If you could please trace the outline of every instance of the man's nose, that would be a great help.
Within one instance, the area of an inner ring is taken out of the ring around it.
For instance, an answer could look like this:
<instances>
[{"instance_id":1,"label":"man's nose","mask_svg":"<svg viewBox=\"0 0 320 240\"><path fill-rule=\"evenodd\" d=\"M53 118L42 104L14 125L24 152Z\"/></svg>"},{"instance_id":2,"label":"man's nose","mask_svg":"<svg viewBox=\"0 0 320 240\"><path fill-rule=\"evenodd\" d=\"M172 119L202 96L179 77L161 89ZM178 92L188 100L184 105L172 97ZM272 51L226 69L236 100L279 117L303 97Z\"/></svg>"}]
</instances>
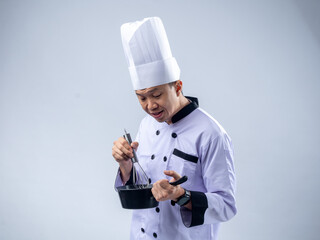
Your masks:
<instances>
[{"instance_id":1,"label":"man's nose","mask_svg":"<svg viewBox=\"0 0 320 240\"><path fill-rule=\"evenodd\" d=\"M148 108L149 110L153 110L159 107L158 106L158 105L155 101L149 100L148 104Z\"/></svg>"}]
</instances>

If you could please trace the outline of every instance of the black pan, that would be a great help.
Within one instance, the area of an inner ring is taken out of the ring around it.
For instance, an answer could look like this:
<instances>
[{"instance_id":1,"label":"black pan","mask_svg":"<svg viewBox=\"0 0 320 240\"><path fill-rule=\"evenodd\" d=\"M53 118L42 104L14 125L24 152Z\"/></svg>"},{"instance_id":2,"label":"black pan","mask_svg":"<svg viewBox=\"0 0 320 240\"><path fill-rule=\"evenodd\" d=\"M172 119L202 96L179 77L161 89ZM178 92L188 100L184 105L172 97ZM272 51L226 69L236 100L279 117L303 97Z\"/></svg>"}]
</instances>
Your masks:
<instances>
[{"instance_id":1,"label":"black pan","mask_svg":"<svg viewBox=\"0 0 320 240\"><path fill-rule=\"evenodd\" d=\"M153 185L151 184L147 184L149 185L129 185L117 187L118 192L122 206L123 208L128 209L138 209L153 208L158 206L159 204L153 196L151 190ZM175 186L183 183L188 180L187 176L184 176L178 180L174 182L170 182L171 185Z\"/></svg>"}]
</instances>

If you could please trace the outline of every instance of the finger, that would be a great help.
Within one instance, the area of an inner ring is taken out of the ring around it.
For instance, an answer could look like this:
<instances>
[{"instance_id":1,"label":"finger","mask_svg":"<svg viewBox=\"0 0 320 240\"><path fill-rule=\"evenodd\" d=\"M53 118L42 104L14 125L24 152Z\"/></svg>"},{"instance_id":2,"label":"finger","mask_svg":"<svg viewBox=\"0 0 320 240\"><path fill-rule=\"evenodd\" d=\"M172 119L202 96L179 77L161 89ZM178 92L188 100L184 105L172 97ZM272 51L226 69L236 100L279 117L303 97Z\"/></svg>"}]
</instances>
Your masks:
<instances>
[{"instance_id":1,"label":"finger","mask_svg":"<svg viewBox=\"0 0 320 240\"><path fill-rule=\"evenodd\" d=\"M115 152L123 158L128 159L132 157L128 154L130 153L127 153L127 154L123 152L123 151L118 148L115 148L114 152Z\"/></svg>"},{"instance_id":2,"label":"finger","mask_svg":"<svg viewBox=\"0 0 320 240\"><path fill-rule=\"evenodd\" d=\"M153 184L153 186L151 190L152 193L154 197L157 201L160 201L160 197L158 193L159 191L156 189L158 188L156 184Z\"/></svg>"},{"instance_id":3,"label":"finger","mask_svg":"<svg viewBox=\"0 0 320 240\"><path fill-rule=\"evenodd\" d=\"M137 150L137 149L139 145L139 143L137 142L133 142L132 141L131 146L133 149Z\"/></svg>"},{"instance_id":4,"label":"finger","mask_svg":"<svg viewBox=\"0 0 320 240\"><path fill-rule=\"evenodd\" d=\"M181 175L180 175L176 172L172 170L165 170L164 173L165 175L173 177L175 179L171 179L171 181L179 180L181 177Z\"/></svg>"},{"instance_id":5,"label":"finger","mask_svg":"<svg viewBox=\"0 0 320 240\"><path fill-rule=\"evenodd\" d=\"M159 184L158 184L154 186L151 190L153 194L153 195L157 201L163 201L168 200L168 196L169 196L168 192L166 191L162 188L161 188Z\"/></svg>"},{"instance_id":6,"label":"finger","mask_svg":"<svg viewBox=\"0 0 320 240\"><path fill-rule=\"evenodd\" d=\"M160 188L164 190L166 190L171 188L174 187L170 185L168 180L166 179L161 179L163 180L159 180L158 183L159 188Z\"/></svg>"},{"instance_id":7,"label":"finger","mask_svg":"<svg viewBox=\"0 0 320 240\"><path fill-rule=\"evenodd\" d=\"M130 148L131 148L128 142L124 137L121 137L115 141L114 144L115 145L122 145L129 149Z\"/></svg>"},{"instance_id":8,"label":"finger","mask_svg":"<svg viewBox=\"0 0 320 240\"><path fill-rule=\"evenodd\" d=\"M152 193L154 197L158 202L159 200L159 198L157 190L156 191L155 186L153 186L151 190Z\"/></svg>"},{"instance_id":9,"label":"finger","mask_svg":"<svg viewBox=\"0 0 320 240\"><path fill-rule=\"evenodd\" d=\"M174 188L176 188L168 183L170 182L166 179L161 179L163 180L159 180L157 186L156 184L156 188L161 194L162 198L166 200L170 198L167 198L174 192Z\"/></svg>"},{"instance_id":10,"label":"finger","mask_svg":"<svg viewBox=\"0 0 320 240\"><path fill-rule=\"evenodd\" d=\"M114 145L112 149L113 153L117 153L119 155L123 158L129 158L129 156L118 147L120 146Z\"/></svg>"},{"instance_id":11,"label":"finger","mask_svg":"<svg viewBox=\"0 0 320 240\"><path fill-rule=\"evenodd\" d=\"M128 155L130 152L128 153L127 151L127 154L120 149L118 145L114 145L112 148L112 154L116 159L120 160L124 160L124 159L126 160L130 158L132 157ZM116 144L118 144L117 142ZM118 155L115 155L116 154Z\"/></svg>"},{"instance_id":12,"label":"finger","mask_svg":"<svg viewBox=\"0 0 320 240\"><path fill-rule=\"evenodd\" d=\"M118 143L127 147L127 148L131 148L128 142L124 137L121 137L115 142Z\"/></svg>"},{"instance_id":13,"label":"finger","mask_svg":"<svg viewBox=\"0 0 320 240\"><path fill-rule=\"evenodd\" d=\"M127 157L132 158L133 156L133 154L132 149L127 141L116 141L114 144L115 148L118 153L120 153L120 152L126 155Z\"/></svg>"},{"instance_id":14,"label":"finger","mask_svg":"<svg viewBox=\"0 0 320 240\"><path fill-rule=\"evenodd\" d=\"M125 157L127 156L124 157L124 156L117 153L118 152L113 152L112 154L115 159L117 162L124 161L128 161L130 158Z\"/></svg>"}]
</instances>

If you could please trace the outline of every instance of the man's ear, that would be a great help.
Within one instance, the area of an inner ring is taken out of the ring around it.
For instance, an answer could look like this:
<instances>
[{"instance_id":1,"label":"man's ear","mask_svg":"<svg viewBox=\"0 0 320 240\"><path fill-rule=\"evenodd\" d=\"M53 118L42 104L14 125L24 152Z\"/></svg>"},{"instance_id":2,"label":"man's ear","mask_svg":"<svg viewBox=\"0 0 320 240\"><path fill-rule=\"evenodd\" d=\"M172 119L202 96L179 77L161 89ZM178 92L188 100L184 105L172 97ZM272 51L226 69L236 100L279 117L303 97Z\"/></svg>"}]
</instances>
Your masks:
<instances>
[{"instance_id":1,"label":"man's ear","mask_svg":"<svg viewBox=\"0 0 320 240\"><path fill-rule=\"evenodd\" d=\"M182 91L182 88L183 84L181 80L177 80L179 81L176 81L176 87L175 85L176 89L177 96L179 96Z\"/></svg>"}]
</instances>

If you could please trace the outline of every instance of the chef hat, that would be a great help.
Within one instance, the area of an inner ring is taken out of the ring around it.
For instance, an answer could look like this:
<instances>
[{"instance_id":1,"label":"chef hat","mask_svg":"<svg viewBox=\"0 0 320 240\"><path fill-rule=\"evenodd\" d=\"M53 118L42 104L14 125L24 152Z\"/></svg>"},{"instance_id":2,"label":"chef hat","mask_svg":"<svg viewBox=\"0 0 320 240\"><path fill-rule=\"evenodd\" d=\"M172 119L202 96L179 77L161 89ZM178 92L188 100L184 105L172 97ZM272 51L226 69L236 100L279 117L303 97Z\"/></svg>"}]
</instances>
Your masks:
<instances>
[{"instance_id":1,"label":"chef hat","mask_svg":"<svg viewBox=\"0 0 320 240\"><path fill-rule=\"evenodd\" d=\"M138 90L153 87L175 81L180 79L180 69L175 59L172 54L164 27L160 18L156 17L152 17L150 18L144 18L143 20L134 22L126 23L121 26L121 34L123 46L128 65L131 78L134 90Z\"/></svg>"}]
</instances>

